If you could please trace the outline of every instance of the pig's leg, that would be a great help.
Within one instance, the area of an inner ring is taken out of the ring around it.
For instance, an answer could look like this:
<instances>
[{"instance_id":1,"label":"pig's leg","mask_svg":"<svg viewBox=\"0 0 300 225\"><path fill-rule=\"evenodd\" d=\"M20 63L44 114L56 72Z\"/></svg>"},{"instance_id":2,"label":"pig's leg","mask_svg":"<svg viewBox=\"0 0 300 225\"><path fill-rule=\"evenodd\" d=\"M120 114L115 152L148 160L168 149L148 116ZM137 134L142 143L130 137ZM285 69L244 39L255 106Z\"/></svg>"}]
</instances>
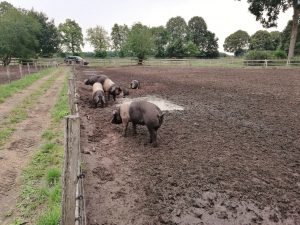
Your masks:
<instances>
[{"instance_id":1,"label":"pig's leg","mask_svg":"<svg viewBox=\"0 0 300 225\"><path fill-rule=\"evenodd\" d=\"M129 121L126 119L127 120L124 119L123 121L124 127L122 135L124 137L126 137L126 134L128 126Z\"/></svg>"},{"instance_id":2,"label":"pig's leg","mask_svg":"<svg viewBox=\"0 0 300 225\"><path fill-rule=\"evenodd\" d=\"M134 123L132 123L133 130L133 134L136 135L137 134L137 130L136 129L137 125Z\"/></svg>"},{"instance_id":3,"label":"pig's leg","mask_svg":"<svg viewBox=\"0 0 300 225\"><path fill-rule=\"evenodd\" d=\"M157 145L156 139L157 131L156 130L152 128L148 128L149 134L150 134L150 138L149 143L153 143L153 146L156 147Z\"/></svg>"},{"instance_id":4,"label":"pig's leg","mask_svg":"<svg viewBox=\"0 0 300 225\"><path fill-rule=\"evenodd\" d=\"M152 135L152 139L153 147L157 147L157 130L153 130Z\"/></svg>"}]
</instances>

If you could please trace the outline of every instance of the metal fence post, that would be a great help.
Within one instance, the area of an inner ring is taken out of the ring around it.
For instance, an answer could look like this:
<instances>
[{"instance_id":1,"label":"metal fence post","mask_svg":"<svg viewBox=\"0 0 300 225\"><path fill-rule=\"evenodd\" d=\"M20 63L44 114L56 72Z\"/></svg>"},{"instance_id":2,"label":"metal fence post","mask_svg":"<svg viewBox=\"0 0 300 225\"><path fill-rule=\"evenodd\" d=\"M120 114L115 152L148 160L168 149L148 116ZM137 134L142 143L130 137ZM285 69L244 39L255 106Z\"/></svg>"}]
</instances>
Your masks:
<instances>
[{"instance_id":1,"label":"metal fence post","mask_svg":"<svg viewBox=\"0 0 300 225\"><path fill-rule=\"evenodd\" d=\"M62 216L61 225L74 225L75 223L76 194L76 187L78 180L78 163L80 151L80 117L77 115L71 115L66 117L65 118L65 146L64 165L63 182L62 205Z\"/></svg>"}]
</instances>

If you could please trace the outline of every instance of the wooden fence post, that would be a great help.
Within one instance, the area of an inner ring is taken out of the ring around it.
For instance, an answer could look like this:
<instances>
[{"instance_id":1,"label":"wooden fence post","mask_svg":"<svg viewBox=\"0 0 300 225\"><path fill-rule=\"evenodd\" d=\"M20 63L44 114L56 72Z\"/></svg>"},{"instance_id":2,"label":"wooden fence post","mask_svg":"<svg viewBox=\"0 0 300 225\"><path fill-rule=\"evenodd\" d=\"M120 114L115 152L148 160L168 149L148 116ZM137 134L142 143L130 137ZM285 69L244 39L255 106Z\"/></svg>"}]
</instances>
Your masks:
<instances>
[{"instance_id":1,"label":"wooden fence post","mask_svg":"<svg viewBox=\"0 0 300 225\"><path fill-rule=\"evenodd\" d=\"M65 117L65 144L64 165L63 182L62 205L62 218L61 225L75 225L75 218L76 196L76 187L78 180L78 163L80 155L80 117L77 115L72 115Z\"/></svg>"},{"instance_id":2,"label":"wooden fence post","mask_svg":"<svg viewBox=\"0 0 300 225\"><path fill-rule=\"evenodd\" d=\"M28 74L30 74L30 65L31 64L27 63Z\"/></svg>"},{"instance_id":3,"label":"wooden fence post","mask_svg":"<svg viewBox=\"0 0 300 225\"><path fill-rule=\"evenodd\" d=\"M69 89L68 90L68 97L69 103L71 114L75 114L76 112L74 101L75 99L75 81L74 77L70 77L68 80Z\"/></svg>"},{"instance_id":4,"label":"wooden fence post","mask_svg":"<svg viewBox=\"0 0 300 225\"><path fill-rule=\"evenodd\" d=\"M36 61L34 62L35 68L36 72L38 70L37 66L37 62Z\"/></svg>"},{"instance_id":5,"label":"wooden fence post","mask_svg":"<svg viewBox=\"0 0 300 225\"><path fill-rule=\"evenodd\" d=\"M19 69L20 77L22 78L23 77L22 64L19 64Z\"/></svg>"},{"instance_id":6,"label":"wooden fence post","mask_svg":"<svg viewBox=\"0 0 300 225\"><path fill-rule=\"evenodd\" d=\"M10 73L10 68L8 64L6 67L7 76L9 84L11 82Z\"/></svg>"}]
</instances>

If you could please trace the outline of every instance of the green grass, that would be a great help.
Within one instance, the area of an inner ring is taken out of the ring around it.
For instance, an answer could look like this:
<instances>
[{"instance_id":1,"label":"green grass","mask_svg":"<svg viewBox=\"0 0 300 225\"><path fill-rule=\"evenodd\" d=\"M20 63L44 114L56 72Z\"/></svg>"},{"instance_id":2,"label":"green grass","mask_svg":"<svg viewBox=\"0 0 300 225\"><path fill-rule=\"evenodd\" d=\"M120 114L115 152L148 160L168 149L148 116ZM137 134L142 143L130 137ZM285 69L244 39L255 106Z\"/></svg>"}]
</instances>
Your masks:
<instances>
[{"instance_id":1,"label":"green grass","mask_svg":"<svg viewBox=\"0 0 300 225\"><path fill-rule=\"evenodd\" d=\"M0 122L0 146L3 146L5 143L11 136L16 129L17 124L23 121L28 118L28 113L31 107L39 100L40 96L44 94L53 84L56 78L55 73L53 73L37 90L27 97L16 107L10 112L9 116L4 119L4 120ZM49 70L48 73L49 75Z\"/></svg>"},{"instance_id":2,"label":"green grass","mask_svg":"<svg viewBox=\"0 0 300 225\"><path fill-rule=\"evenodd\" d=\"M18 225L25 221L30 221L30 224L45 225L58 225L60 220L61 212L61 198L62 188L60 183L62 170L64 149L63 142L64 136L62 118L69 113L67 98L67 80L65 80L63 87L56 104L51 111L51 123L48 129L42 133L42 137L43 143L40 148L36 151L30 163L23 172L22 177L22 183L21 192L17 207L18 212L18 216L12 225Z\"/></svg>"},{"instance_id":3,"label":"green grass","mask_svg":"<svg viewBox=\"0 0 300 225\"><path fill-rule=\"evenodd\" d=\"M4 102L6 98L10 97L11 96L17 92L21 91L25 88L29 86L39 79L50 74L51 73L56 70L53 68L49 69L48 69L38 72L39 73L34 73L30 75L25 76L22 78L18 80L12 82L8 84L4 84L0 85L0 104Z\"/></svg>"}]
</instances>

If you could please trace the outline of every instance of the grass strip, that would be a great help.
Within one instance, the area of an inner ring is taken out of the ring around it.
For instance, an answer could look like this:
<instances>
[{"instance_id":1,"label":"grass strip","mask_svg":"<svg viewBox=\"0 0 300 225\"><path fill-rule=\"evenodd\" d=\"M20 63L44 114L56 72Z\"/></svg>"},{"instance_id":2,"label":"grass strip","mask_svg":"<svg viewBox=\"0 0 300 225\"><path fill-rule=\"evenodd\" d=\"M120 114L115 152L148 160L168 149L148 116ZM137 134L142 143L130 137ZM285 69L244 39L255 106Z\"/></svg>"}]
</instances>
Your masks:
<instances>
[{"instance_id":1,"label":"grass strip","mask_svg":"<svg viewBox=\"0 0 300 225\"><path fill-rule=\"evenodd\" d=\"M30 109L37 102L41 95L42 95L52 86L54 82L57 77L54 73L50 78L45 81L37 90L30 95L25 98L20 104L20 105L14 108L10 113L8 117L6 117L2 122L1 120L0 129L0 147L4 145L7 140L8 139L9 139L16 129L17 124L23 121L28 118L28 113ZM48 73L49 75L49 70Z\"/></svg>"},{"instance_id":2,"label":"grass strip","mask_svg":"<svg viewBox=\"0 0 300 225\"><path fill-rule=\"evenodd\" d=\"M48 75L54 71L55 71L55 68L48 68L50 69L46 69L39 72L24 76L24 77L18 80L12 81L12 82L8 84L4 84L0 85L0 104L4 102L6 98L10 97L14 94L20 91L29 86L39 79L47 75Z\"/></svg>"},{"instance_id":3,"label":"grass strip","mask_svg":"<svg viewBox=\"0 0 300 225\"><path fill-rule=\"evenodd\" d=\"M69 112L67 97L67 78L65 81L57 102L51 112L51 123L48 129L42 133L42 138L43 142L41 147L36 151L30 163L23 172L22 177L22 184L20 197L17 205L18 217L13 221L12 225L19 225L27 222L31 224L42 225L59 225L61 214L61 195L62 191L61 182L61 177L63 161L64 147L63 143L64 137L63 121L62 120Z\"/></svg>"}]
</instances>

